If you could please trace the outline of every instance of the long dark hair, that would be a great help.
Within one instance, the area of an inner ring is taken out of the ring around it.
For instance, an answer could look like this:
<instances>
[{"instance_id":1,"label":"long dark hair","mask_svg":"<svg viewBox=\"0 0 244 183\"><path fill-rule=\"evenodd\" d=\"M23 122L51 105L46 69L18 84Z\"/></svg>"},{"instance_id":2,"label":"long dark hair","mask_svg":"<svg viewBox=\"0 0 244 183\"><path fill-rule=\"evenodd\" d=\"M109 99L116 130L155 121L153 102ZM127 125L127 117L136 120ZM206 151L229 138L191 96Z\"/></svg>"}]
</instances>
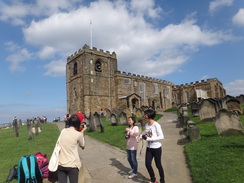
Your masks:
<instances>
[{"instance_id":1,"label":"long dark hair","mask_svg":"<svg viewBox=\"0 0 244 183\"><path fill-rule=\"evenodd\" d=\"M78 130L80 126L80 119L76 114L72 114L70 118L68 120L69 126L73 126L76 130Z\"/></svg>"}]
</instances>

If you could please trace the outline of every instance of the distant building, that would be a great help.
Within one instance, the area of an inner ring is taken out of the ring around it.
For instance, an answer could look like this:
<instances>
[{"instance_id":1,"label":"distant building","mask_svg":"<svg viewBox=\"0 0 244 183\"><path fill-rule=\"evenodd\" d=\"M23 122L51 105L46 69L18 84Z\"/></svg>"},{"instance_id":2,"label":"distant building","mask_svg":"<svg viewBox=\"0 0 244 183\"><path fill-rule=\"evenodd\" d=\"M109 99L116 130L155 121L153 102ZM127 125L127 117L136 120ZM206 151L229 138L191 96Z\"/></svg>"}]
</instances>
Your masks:
<instances>
[{"instance_id":1,"label":"distant building","mask_svg":"<svg viewBox=\"0 0 244 183\"><path fill-rule=\"evenodd\" d=\"M181 85L174 85L172 82L134 74L119 71L117 67L117 60L115 52L111 53L102 51L95 48L91 49L85 44L84 47L67 58L66 71L67 106L67 113L71 114L80 111L87 115L91 113L98 112L103 108L103 109L107 108L111 110L123 110L127 108L133 109L134 107L139 108L143 106L150 106L157 110L164 110L174 106L200 100L202 98L221 98L226 96L226 92L219 80L215 78L204 81Z\"/></svg>"}]
</instances>

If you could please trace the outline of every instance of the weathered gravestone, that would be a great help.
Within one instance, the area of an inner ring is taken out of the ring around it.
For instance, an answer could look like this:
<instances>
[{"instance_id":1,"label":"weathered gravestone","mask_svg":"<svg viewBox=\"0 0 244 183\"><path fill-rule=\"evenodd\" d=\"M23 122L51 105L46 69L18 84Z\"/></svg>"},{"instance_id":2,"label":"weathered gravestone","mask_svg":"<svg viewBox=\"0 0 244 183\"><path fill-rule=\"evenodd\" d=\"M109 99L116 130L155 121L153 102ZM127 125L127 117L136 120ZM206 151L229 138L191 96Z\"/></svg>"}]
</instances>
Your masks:
<instances>
[{"instance_id":1,"label":"weathered gravestone","mask_svg":"<svg viewBox=\"0 0 244 183\"><path fill-rule=\"evenodd\" d=\"M199 107L199 116L201 121L204 122L209 121L213 121L217 113L220 109L219 105L217 101L213 99L205 99L201 101Z\"/></svg>"},{"instance_id":2,"label":"weathered gravestone","mask_svg":"<svg viewBox=\"0 0 244 183\"><path fill-rule=\"evenodd\" d=\"M137 108L136 112L135 113L136 117L138 118L142 118L144 113L143 112L141 109Z\"/></svg>"},{"instance_id":3,"label":"weathered gravestone","mask_svg":"<svg viewBox=\"0 0 244 183\"><path fill-rule=\"evenodd\" d=\"M96 112L94 113L94 117L95 125L96 123L97 127L101 127L100 128L101 133L104 133L104 127L102 123L100 115Z\"/></svg>"},{"instance_id":4,"label":"weathered gravestone","mask_svg":"<svg viewBox=\"0 0 244 183\"><path fill-rule=\"evenodd\" d=\"M17 118L14 118L13 121L13 127L14 135L15 137L19 137L18 125Z\"/></svg>"},{"instance_id":5,"label":"weathered gravestone","mask_svg":"<svg viewBox=\"0 0 244 183\"><path fill-rule=\"evenodd\" d=\"M186 106L181 106L179 109L180 117L179 118L181 126L182 125L186 125L188 120L189 120L188 109Z\"/></svg>"},{"instance_id":6,"label":"weathered gravestone","mask_svg":"<svg viewBox=\"0 0 244 183\"><path fill-rule=\"evenodd\" d=\"M110 119L112 127L113 126L117 126L118 124L117 118L115 114L111 114Z\"/></svg>"},{"instance_id":7,"label":"weathered gravestone","mask_svg":"<svg viewBox=\"0 0 244 183\"><path fill-rule=\"evenodd\" d=\"M225 110L227 109L222 109L220 110L219 110L216 116L215 122L215 126L217 130L218 134L225 136L231 135L242 134L244 133L243 127L239 117L237 113L230 111Z\"/></svg>"},{"instance_id":8,"label":"weathered gravestone","mask_svg":"<svg viewBox=\"0 0 244 183\"><path fill-rule=\"evenodd\" d=\"M131 116L132 114L131 115L131 110L128 108L126 108L125 111L127 117Z\"/></svg>"},{"instance_id":9,"label":"weathered gravestone","mask_svg":"<svg viewBox=\"0 0 244 183\"><path fill-rule=\"evenodd\" d=\"M22 121L23 120L19 119L19 126L22 126Z\"/></svg>"},{"instance_id":10,"label":"weathered gravestone","mask_svg":"<svg viewBox=\"0 0 244 183\"><path fill-rule=\"evenodd\" d=\"M196 141L200 139L201 138L199 129L197 128L195 123L192 121L187 121L187 131L189 135L190 141Z\"/></svg>"},{"instance_id":11,"label":"weathered gravestone","mask_svg":"<svg viewBox=\"0 0 244 183\"><path fill-rule=\"evenodd\" d=\"M31 120L29 119L27 119L27 124L28 136L29 136L28 140L30 140L34 139L34 135L33 134Z\"/></svg>"},{"instance_id":12,"label":"weathered gravestone","mask_svg":"<svg viewBox=\"0 0 244 183\"><path fill-rule=\"evenodd\" d=\"M90 126L89 131L91 131L92 132L97 130L97 127L96 123L94 119L94 115L90 113L89 120L89 128Z\"/></svg>"},{"instance_id":13,"label":"weathered gravestone","mask_svg":"<svg viewBox=\"0 0 244 183\"><path fill-rule=\"evenodd\" d=\"M242 104L244 103L244 95L242 94L239 96L235 98L240 101L241 105Z\"/></svg>"},{"instance_id":14,"label":"weathered gravestone","mask_svg":"<svg viewBox=\"0 0 244 183\"><path fill-rule=\"evenodd\" d=\"M126 114L127 113L121 112L120 115L120 124L123 125L127 125L128 124L128 120Z\"/></svg>"},{"instance_id":15,"label":"weathered gravestone","mask_svg":"<svg viewBox=\"0 0 244 183\"><path fill-rule=\"evenodd\" d=\"M199 104L196 102L192 102L190 105L193 118L194 117L198 117L199 115Z\"/></svg>"},{"instance_id":16,"label":"weathered gravestone","mask_svg":"<svg viewBox=\"0 0 244 183\"><path fill-rule=\"evenodd\" d=\"M109 109L105 109L105 113L106 121L110 121L110 117L112 113L111 112Z\"/></svg>"},{"instance_id":17,"label":"weathered gravestone","mask_svg":"<svg viewBox=\"0 0 244 183\"><path fill-rule=\"evenodd\" d=\"M237 114L242 114L242 108L240 104L240 101L236 99L231 99L226 102L227 108L230 112L231 111L235 112L235 111L239 113Z\"/></svg>"}]
</instances>

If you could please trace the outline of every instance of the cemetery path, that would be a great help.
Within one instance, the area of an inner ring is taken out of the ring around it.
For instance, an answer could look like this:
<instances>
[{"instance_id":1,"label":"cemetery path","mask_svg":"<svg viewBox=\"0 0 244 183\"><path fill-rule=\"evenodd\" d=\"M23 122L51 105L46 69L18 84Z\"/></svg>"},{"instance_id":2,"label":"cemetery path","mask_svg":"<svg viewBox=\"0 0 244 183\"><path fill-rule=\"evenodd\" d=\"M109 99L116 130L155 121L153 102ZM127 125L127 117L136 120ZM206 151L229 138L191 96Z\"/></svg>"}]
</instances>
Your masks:
<instances>
[{"instance_id":1,"label":"cemetery path","mask_svg":"<svg viewBox=\"0 0 244 183\"><path fill-rule=\"evenodd\" d=\"M99 142L93 139L88 136L85 136L86 146L84 150L80 150L80 156L82 160L83 164L79 183L103 183L107 182L118 183L130 183L134 182L143 183L150 183L149 175L145 167L145 149L146 143L141 141L139 143L137 158L138 160L138 176L132 179L128 179L128 171L130 170L128 162L126 158L126 154L125 152L104 143ZM158 120L162 127L165 138L162 142L162 163L164 168L165 176L165 183L192 183L190 173L186 163L186 159L184 153L184 146L185 138L181 132L182 130L179 126L176 112L166 112L168 113L161 112L164 116ZM158 172L153 161L154 172L158 181L159 179ZM60 129L64 128L64 124L57 122Z\"/></svg>"}]
</instances>

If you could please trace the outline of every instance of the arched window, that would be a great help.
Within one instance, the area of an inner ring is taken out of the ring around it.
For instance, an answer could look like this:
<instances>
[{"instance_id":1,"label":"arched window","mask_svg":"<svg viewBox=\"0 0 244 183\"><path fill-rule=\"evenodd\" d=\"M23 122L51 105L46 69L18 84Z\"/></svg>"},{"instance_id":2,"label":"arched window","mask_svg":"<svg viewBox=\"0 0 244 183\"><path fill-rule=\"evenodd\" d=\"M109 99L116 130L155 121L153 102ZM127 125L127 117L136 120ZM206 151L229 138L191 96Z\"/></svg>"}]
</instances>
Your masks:
<instances>
[{"instance_id":1,"label":"arched window","mask_svg":"<svg viewBox=\"0 0 244 183\"><path fill-rule=\"evenodd\" d=\"M76 75L77 73L77 63L76 62L74 63L73 74Z\"/></svg>"},{"instance_id":2,"label":"arched window","mask_svg":"<svg viewBox=\"0 0 244 183\"><path fill-rule=\"evenodd\" d=\"M95 71L98 72L102 72L101 60L100 62L100 60L97 60L95 64Z\"/></svg>"}]
</instances>

